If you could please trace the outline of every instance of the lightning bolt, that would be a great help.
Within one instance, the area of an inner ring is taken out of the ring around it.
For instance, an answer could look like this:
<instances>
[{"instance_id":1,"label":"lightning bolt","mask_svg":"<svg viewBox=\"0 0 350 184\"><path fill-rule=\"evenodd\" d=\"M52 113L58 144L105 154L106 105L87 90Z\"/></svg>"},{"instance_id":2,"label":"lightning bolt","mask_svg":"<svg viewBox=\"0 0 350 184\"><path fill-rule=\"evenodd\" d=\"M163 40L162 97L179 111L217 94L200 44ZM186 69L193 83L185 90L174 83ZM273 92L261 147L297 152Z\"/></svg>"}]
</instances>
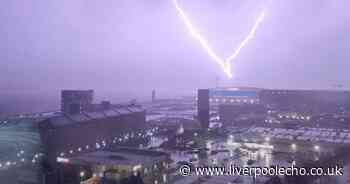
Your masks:
<instances>
[{"instance_id":1,"label":"lightning bolt","mask_svg":"<svg viewBox=\"0 0 350 184\"><path fill-rule=\"evenodd\" d=\"M265 12L264 9L256 21L253 27L247 36L241 43L238 48L234 51L234 53L226 59L226 62L230 62L236 58L239 54L242 48L253 38L254 38L256 30L257 30L259 25L263 20L265 16Z\"/></svg>"},{"instance_id":2,"label":"lightning bolt","mask_svg":"<svg viewBox=\"0 0 350 184\"><path fill-rule=\"evenodd\" d=\"M219 57L211 48L208 43L198 32L193 25L190 20L185 13L181 8L179 5L177 0L175 0L173 1L176 9L179 15L182 19L184 22L190 33L201 45L208 54L223 70L228 77L231 78L232 76L230 64L229 63L229 67L226 62Z\"/></svg>"},{"instance_id":3,"label":"lightning bolt","mask_svg":"<svg viewBox=\"0 0 350 184\"><path fill-rule=\"evenodd\" d=\"M223 59L217 55L213 49L209 46L208 41L201 36L184 11L180 6L178 2L178 0L173 0L174 5L178 13L178 14L181 18L192 36L199 42L202 47L208 54L221 68L228 78L232 78L233 75L231 69L231 63L239 54L242 48L253 38L254 38L255 33L259 26L259 25L263 20L265 16L265 11L262 11L262 12L256 21L253 27L247 36L239 45L234 51L232 55L230 55L227 59Z\"/></svg>"}]
</instances>

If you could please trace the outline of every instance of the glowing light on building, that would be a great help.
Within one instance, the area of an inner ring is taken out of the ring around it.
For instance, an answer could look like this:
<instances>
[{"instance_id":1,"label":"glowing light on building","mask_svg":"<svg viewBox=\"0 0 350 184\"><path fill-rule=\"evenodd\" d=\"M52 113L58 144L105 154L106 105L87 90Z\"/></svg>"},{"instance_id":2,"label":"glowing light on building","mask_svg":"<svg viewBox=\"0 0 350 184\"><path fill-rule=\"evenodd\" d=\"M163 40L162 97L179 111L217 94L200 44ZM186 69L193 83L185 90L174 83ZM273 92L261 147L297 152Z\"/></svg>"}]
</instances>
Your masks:
<instances>
[{"instance_id":1,"label":"glowing light on building","mask_svg":"<svg viewBox=\"0 0 350 184\"><path fill-rule=\"evenodd\" d=\"M84 177L85 176L85 172L80 172L80 177Z\"/></svg>"},{"instance_id":2,"label":"glowing light on building","mask_svg":"<svg viewBox=\"0 0 350 184\"><path fill-rule=\"evenodd\" d=\"M318 151L320 150L320 146L316 145L315 144L314 148L317 152Z\"/></svg>"},{"instance_id":3,"label":"glowing light on building","mask_svg":"<svg viewBox=\"0 0 350 184\"><path fill-rule=\"evenodd\" d=\"M180 6L178 2L178 0L173 0L174 5L179 15L183 21L192 36L199 42L202 47L213 60L214 61L219 65L228 78L232 78L233 75L231 69L231 62L238 56L241 51L241 49L245 47L251 39L253 39L255 35L256 31L263 20L265 16L265 11L264 9L255 22L254 25L247 36L245 38L234 51L228 58L224 59L218 56L215 51L211 48L208 42L205 38L201 36L195 27L192 23L189 18L185 12Z\"/></svg>"},{"instance_id":4,"label":"glowing light on building","mask_svg":"<svg viewBox=\"0 0 350 184\"><path fill-rule=\"evenodd\" d=\"M138 164L140 165L135 165L133 168L134 173L135 172L138 171L142 169L142 165Z\"/></svg>"},{"instance_id":5,"label":"glowing light on building","mask_svg":"<svg viewBox=\"0 0 350 184\"><path fill-rule=\"evenodd\" d=\"M184 128L182 124L181 125L177 131L177 134L180 135L184 133Z\"/></svg>"},{"instance_id":6,"label":"glowing light on building","mask_svg":"<svg viewBox=\"0 0 350 184\"><path fill-rule=\"evenodd\" d=\"M69 163L70 160L66 158L61 157L57 157L56 160L57 162L62 163Z\"/></svg>"},{"instance_id":7,"label":"glowing light on building","mask_svg":"<svg viewBox=\"0 0 350 184\"><path fill-rule=\"evenodd\" d=\"M212 144L213 142L212 141L208 141L207 143L206 141L206 148L210 150L212 149Z\"/></svg>"},{"instance_id":8,"label":"glowing light on building","mask_svg":"<svg viewBox=\"0 0 350 184\"><path fill-rule=\"evenodd\" d=\"M163 183L167 183L167 175L165 174L163 174Z\"/></svg>"}]
</instances>

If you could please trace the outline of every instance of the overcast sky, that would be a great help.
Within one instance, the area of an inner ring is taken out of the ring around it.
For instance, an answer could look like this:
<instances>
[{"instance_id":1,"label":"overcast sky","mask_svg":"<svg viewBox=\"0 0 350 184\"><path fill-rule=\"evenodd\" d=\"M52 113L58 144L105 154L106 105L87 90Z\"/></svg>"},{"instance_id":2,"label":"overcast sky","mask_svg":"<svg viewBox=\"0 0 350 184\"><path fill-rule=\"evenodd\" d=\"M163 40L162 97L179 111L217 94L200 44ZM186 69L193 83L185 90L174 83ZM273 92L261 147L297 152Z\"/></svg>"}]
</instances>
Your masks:
<instances>
[{"instance_id":1,"label":"overcast sky","mask_svg":"<svg viewBox=\"0 0 350 184\"><path fill-rule=\"evenodd\" d=\"M265 8L267 13L254 38L241 52L233 64L234 79L227 81L221 70L208 56L196 40L191 37L176 11L171 0L105 0L101 1L85 0L1 0L0 5L0 86L2 90L51 91L64 88L83 89L91 88L97 91L119 91L125 93L150 93L151 88L163 91L188 91L201 87L211 87L215 85L215 78L219 77L225 84L277 88L329 88L335 84L343 84L346 88L350 88L349 68L350 48L350 14L348 9L350 0L273 0L269 1L227 0L178 0L182 7L191 18L192 22L220 56L227 57L247 35L259 13Z\"/></svg>"}]
</instances>

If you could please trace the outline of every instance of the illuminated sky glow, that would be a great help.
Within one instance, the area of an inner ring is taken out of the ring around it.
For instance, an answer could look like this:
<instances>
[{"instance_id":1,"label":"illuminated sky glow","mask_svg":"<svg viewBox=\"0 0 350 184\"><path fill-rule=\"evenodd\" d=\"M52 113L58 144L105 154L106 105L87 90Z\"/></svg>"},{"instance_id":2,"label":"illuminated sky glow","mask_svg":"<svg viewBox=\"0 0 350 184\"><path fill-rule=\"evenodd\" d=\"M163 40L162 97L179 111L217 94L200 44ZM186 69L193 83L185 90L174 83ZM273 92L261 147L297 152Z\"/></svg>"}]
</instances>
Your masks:
<instances>
[{"instance_id":1,"label":"illuminated sky glow","mask_svg":"<svg viewBox=\"0 0 350 184\"><path fill-rule=\"evenodd\" d=\"M242 48L253 38L254 38L255 33L259 26L259 25L263 20L265 16L265 10L263 10L261 14L260 14L251 30L247 36L239 45L230 56L225 59L223 59L217 55L215 51L211 48L207 40L201 36L184 11L180 6L178 2L178 0L173 0L174 4L179 16L180 16L192 36L200 43L203 48L208 54L221 68L228 78L232 78L233 76L231 68L231 64L234 59L238 56Z\"/></svg>"}]
</instances>

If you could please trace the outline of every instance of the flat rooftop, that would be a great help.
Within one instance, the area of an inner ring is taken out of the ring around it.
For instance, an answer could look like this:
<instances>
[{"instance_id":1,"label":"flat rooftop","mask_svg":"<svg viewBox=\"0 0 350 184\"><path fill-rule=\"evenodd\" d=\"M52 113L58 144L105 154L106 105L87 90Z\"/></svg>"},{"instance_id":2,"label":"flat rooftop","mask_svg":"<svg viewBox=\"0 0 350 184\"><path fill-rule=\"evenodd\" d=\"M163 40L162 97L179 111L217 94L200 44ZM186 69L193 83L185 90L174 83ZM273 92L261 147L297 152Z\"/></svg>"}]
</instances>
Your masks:
<instances>
[{"instance_id":1,"label":"flat rooftop","mask_svg":"<svg viewBox=\"0 0 350 184\"><path fill-rule=\"evenodd\" d=\"M140 164L144 166L152 166L156 162L162 161L167 159L169 155L167 153L155 151L144 150L128 148L116 148L118 149L97 151L95 152L85 153L81 155L69 158L70 163L74 164L93 165L107 165L111 166L122 165L138 165Z\"/></svg>"},{"instance_id":2,"label":"flat rooftop","mask_svg":"<svg viewBox=\"0 0 350 184\"><path fill-rule=\"evenodd\" d=\"M66 114L62 113L52 117L48 118L50 120L49 123L52 127L59 127L76 124L77 123L82 123L86 122L90 120L104 119L105 118L116 117L124 115L129 115L134 113L146 111L141 106L131 105L128 106L112 106L111 108L103 110L83 112L79 114Z\"/></svg>"}]
</instances>

